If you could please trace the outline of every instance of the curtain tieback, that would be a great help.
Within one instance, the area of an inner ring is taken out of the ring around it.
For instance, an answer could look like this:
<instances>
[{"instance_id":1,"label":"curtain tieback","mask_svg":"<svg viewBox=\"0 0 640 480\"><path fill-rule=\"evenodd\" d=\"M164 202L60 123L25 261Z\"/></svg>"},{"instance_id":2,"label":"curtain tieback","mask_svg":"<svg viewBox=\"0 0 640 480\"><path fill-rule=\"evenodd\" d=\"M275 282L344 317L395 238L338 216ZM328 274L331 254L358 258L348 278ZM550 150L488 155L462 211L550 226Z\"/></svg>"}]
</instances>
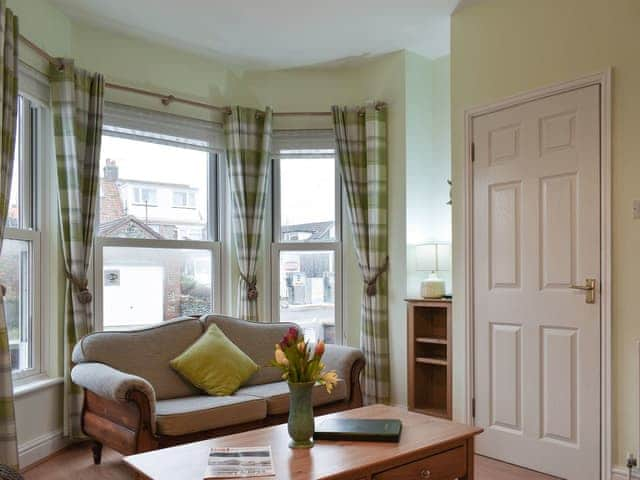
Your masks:
<instances>
[{"instance_id":1,"label":"curtain tieback","mask_svg":"<svg viewBox=\"0 0 640 480\"><path fill-rule=\"evenodd\" d=\"M4 298L6 294L6 290L7 290L5 285L1 284L0 285L0 299L2 299Z\"/></svg>"},{"instance_id":2,"label":"curtain tieback","mask_svg":"<svg viewBox=\"0 0 640 480\"><path fill-rule=\"evenodd\" d=\"M368 280L365 277L365 283L367 287L366 291L367 295L371 297L377 295L377 281L381 275L388 271L389 261L389 257L387 256L383 265L377 269L372 279ZM362 265L360 270L364 270L362 267Z\"/></svg>"},{"instance_id":3,"label":"curtain tieback","mask_svg":"<svg viewBox=\"0 0 640 480\"><path fill-rule=\"evenodd\" d=\"M92 295L88 288L88 279L85 277L78 277L71 274L67 273L67 277L70 281L79 291L77 295L78 301L82 304L88 304L92 302Z\"/></svg>"},{"instance_id":4,"label":"curtain tieback","mask_svg":"<svg viewBox=\"0 0 640 480\"><path fill-rule=\"evenodd\" d=\"M247 299L251 301L258 299L257 280L256 275L251 276L250 278L245 275L241 272L240 275L247 285Z\"/></svg>"}]
</instances>

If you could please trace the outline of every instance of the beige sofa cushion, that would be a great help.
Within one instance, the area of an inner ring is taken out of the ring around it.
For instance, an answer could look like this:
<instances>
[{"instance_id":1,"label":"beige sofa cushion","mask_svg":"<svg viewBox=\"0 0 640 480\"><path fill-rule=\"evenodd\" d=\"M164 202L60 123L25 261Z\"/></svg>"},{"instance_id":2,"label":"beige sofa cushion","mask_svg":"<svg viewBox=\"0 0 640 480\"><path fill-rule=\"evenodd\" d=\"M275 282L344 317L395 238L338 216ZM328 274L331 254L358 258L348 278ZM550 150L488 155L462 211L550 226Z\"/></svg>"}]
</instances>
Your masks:
<instances>
[{"instance_id":1,"label":"beige sofa cushion","mask_svg":"<svg viewBox=\"0 0 640 480\"><path fill-rule=\"evenodd\" d=\"M289 389L286 382L279 382L250 386L239 389L236 393L239 395L256 397L265 399L267 404L267 415L274 415L288 413L289 409ZM328 404L346 399L347 395L347 389L344 380L339 380L332 393L328 394L325 387L321 385L317 385L313 387L312 398L312 403L314 407Z\"/></svg>"},{"instance_id":2,"label":"beige sofa cushion","mask_svg":"<svg viewBox=\"0 0 640 480\"><path fill-rule=\"evenodd\" d=\"M85 336L74 348L72 359L74 363L96 362L105 364L126 373L141 377L149 382L153 387L158 400L199 395L200 391L185 380L171 368L169 362L183 352L201 336L204 330L202 322L198 319L187 318L165 322L153 327L137 330L117 332L99 332Z\"/></svg>"},{"instance_id":3,"label":"beige sofa cushion","mask_svg":"<svg viewBox=\"0 0 640 480\"><path fill-rule=\"evenodd\" d=\"M260 368L244 385L257 385L281 381L281 371L277 368L267 366L274 355L275 344L280 342L290 327L298 328L296 324L286 323L273 323L275 324L251 322L221 315L207 315L203 320L207 328L212 324L216 324L229 339L251 358Z\"/></svg>"},{"instance_id":4,"label":"beige sofa cushion","mask_svg":"<svg viewBox=\"0 0 640 480\"><path fill-rule=\"evenodd\" d=\"M266 401L250 396L239 395L221 397L203 396L189 397L158 401L156 405L156 412L157 432L164 435L171 435L175 436L236 425L264 419L267 414Z\"/></svg>"}]
</instances>

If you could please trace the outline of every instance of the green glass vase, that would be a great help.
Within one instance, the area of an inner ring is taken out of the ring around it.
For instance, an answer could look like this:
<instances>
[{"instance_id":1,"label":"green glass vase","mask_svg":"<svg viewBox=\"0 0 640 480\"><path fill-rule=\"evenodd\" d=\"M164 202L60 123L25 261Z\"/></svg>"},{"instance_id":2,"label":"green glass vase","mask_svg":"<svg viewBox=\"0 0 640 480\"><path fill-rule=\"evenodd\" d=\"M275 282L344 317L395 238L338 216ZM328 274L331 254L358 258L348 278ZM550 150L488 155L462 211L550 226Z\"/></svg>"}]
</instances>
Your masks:
<instances>
[{"instance_id":1,"label":"green glass vase","mask_svg":"<svg viewBox=\"0 0 640 480\"><path fill-rule=\"evenodd\" d=\"M315 382L308 382L304 383L289 383L290 397L288 424L288 431L291 439L289 443L289 448L309 448L313 447L314 422L312 400L312 390Z\"/></svg>"}]
</instances>

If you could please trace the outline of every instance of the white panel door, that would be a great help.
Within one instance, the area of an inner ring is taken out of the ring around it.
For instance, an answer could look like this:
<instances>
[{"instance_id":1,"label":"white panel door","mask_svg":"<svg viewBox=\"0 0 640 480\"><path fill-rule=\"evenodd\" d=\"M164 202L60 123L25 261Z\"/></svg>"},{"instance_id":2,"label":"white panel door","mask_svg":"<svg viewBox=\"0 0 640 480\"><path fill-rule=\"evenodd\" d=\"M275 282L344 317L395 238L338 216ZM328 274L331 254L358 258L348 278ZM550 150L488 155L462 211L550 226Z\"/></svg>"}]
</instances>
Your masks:
<instances>
[{"instance_id":1,"label":"white panel door","mask_svg":"<svg viewBox=\"0 0 640 480\"><path fill-rule=\"evenodd\" d=\"M568 479L599 479L600 413L600 220L600 138L599 86L590 86L527 103L475 118L473 122L474 160L474 292L476 424L486 429L477 442L477 453ZM584 284L587 277L596 281L595 303L587 303L587 292L571 287Z\"/></svg>"}]
</instances>

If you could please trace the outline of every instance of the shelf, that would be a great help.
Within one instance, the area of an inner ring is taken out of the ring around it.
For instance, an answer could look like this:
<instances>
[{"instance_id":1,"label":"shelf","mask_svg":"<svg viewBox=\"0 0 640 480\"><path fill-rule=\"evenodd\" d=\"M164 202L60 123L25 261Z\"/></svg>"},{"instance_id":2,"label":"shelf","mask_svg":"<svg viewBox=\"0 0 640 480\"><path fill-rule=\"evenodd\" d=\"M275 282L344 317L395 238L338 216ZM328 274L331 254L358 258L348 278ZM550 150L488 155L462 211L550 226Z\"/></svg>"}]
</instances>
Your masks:
<instances>
[{"instance_id":1,"label":"shelf","mask_svg":"<svg viewBox=\"0 0 640 480\"><path fill-rule=\"evenodd\" d=\"M447 343L447 339L432 337L416 337L415 341L418 343L431 344L435 344L446 345Z\"/></svg>"},{"instance_id":2,"label":"shelf","mask_svg":"<svg viewBox=\"0 0 640 480\"><path fill-rule=\"evenodd\" d=\"M449 364L448 363L446 359L437 358L423 357L416 357L415 361L418 363L434 365L446 366Z\"/></svg>"},{"instance_id":3,"label":"shelf","mask_svg":"<svg viewBox=\"0 0 640 480\"><path fill-rule=\"evenodd\" d=\"M411 411L430 416L451 419L452 408L451 399L452 372L451 331L451 300L438 299L432 300L415 299L408 302L407 313L407 347L408 407Z\"/></svg>"}]
</instances>

